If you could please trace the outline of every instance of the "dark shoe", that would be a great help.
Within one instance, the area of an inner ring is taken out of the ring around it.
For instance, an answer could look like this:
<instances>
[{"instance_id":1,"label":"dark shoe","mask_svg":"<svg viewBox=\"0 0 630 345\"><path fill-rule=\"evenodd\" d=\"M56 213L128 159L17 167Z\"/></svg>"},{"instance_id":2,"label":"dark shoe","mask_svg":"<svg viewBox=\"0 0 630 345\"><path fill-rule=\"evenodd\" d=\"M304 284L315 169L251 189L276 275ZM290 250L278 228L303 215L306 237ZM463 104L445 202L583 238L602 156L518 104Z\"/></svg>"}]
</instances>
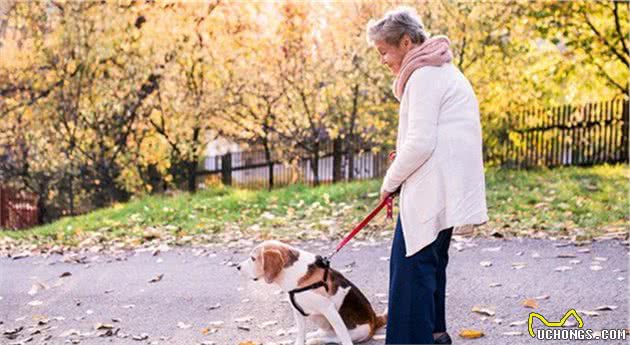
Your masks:
<instances>
[{"instance_id":1,"label":"dark shoe","mask_svg":"<svg viewBox=\"0 0 630 345\"><path fill-rule=\"evenodd\" d=\"M434 340L434 344L452 344L452 340L448 333L444 333L436 339Z\"/></svg>"}]
</instances>

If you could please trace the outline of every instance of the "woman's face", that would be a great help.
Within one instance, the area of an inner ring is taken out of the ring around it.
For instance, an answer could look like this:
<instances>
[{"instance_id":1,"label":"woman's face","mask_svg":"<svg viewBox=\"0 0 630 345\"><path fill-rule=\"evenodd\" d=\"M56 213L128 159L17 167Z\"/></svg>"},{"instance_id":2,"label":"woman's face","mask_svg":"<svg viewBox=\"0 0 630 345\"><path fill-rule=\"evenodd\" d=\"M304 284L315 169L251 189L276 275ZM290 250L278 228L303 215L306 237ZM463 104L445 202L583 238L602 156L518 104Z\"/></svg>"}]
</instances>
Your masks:
<instances>
[{"instance_id":1,"label":"woman's face","mask_svg":"<svg viewBox=\"0 0 630 345\"><path fill-rule=\"evenodd\" d=\"M388 66L394 75L398 75L400 71L402 63L403 58L412 47L412 43L406 34L401 40L398 46L392 45L382 40L375 41L374 43L380 55L380 62Z\"/></svg>"}]
</instances>

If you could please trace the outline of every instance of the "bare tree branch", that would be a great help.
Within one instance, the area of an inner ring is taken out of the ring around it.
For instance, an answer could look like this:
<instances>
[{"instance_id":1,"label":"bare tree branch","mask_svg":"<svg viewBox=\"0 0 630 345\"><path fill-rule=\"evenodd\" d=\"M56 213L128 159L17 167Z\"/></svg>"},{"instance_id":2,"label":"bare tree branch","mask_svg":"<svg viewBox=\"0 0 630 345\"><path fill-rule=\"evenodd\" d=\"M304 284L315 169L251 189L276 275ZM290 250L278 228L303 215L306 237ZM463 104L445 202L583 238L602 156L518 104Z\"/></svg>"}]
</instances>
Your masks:
<instances>
[{"instance_id":1,"label":"bare tree branch","mask_svg":"<svg viewBox=\"0 0 630 345\"><path fill-rule=\"evenodd\" d=\"M623 56L614 46L610 44L606 38L601 35L601 34L593 24L588 17L588 16L585 10L583 14L585 20L588 25L595 34L604 45L606 45L612 53L616 55L621 61L623 63L628 67L630 66L630 62L628 61L627 57Z\"/></svg>"}]
</instances>

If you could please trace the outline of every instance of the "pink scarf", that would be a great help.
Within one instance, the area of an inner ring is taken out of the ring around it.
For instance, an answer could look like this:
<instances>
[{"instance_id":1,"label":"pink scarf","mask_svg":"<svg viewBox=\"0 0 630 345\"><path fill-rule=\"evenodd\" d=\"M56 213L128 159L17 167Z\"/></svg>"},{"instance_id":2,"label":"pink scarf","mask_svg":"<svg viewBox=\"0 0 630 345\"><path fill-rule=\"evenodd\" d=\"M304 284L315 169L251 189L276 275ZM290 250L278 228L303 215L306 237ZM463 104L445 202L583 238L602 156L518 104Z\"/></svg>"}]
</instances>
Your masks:
<instances>
[{"instance_id":1,"label":"pink scarf","mask_svg":"<svg viewBox=\"0 0 630 345\"><path fill-rule=\"evenodd\" d=\"M427 66L440 66L451 61L453 56L450 47L450 40L445 36L437 36L428 39L421 45L410 50L403 59L400 71L396 79L394 80L393 89L395 97L400 101L406 84L412 73L417 69Z\"/></svg>"}]
</instances>

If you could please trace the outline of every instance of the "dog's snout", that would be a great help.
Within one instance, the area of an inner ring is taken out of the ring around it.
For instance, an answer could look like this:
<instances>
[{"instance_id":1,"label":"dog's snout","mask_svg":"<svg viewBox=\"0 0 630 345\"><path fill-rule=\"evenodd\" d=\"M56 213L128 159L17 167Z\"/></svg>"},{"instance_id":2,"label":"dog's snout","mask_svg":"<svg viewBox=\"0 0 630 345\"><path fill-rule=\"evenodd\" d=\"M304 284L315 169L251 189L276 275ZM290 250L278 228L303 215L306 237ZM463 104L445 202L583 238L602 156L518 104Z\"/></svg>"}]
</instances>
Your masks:
<instances>
[{"instance_id":1,"label":"dog's snout","mask_svg":"<svg viewBox=\"0 0 630 345\"><path fill-rule=\"evenodd\" d=\"M237 265L236 269L237 267L237 271L238 269L240 272L241 268L241 265Z\"/></svg>"}]
</instances>

